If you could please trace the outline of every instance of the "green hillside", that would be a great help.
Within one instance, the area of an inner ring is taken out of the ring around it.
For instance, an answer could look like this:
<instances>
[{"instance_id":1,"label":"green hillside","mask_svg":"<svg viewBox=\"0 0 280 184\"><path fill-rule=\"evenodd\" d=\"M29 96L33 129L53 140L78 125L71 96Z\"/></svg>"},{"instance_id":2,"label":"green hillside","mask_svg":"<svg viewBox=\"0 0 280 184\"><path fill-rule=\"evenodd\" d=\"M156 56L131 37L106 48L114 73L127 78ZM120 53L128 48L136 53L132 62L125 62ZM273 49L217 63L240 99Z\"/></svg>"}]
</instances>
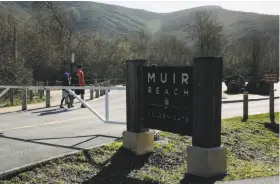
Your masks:
<instances>
[{"instance_id":1,"label":"green hillside","mask_svg":"<svg viewBox=\"0 0 280 184\"><path fill-rule=\"evenodd\" d=\"M76 31L84 31L88 34L99 30L102 34L109 35L127 35L135 33L143 29L147 31L154 36L176 36L187 41L188 31L194 22L194 13L195 11L204 9L212 12L212 15L216 17L224 28L224 33L229 42L233 44L246 41L246 40L252 31L257 31L264 32L278 39L279 31L279 17L272 15L265 15L261 14L240 12L227 10L217 6L210 6L200 7L169 13L157 13L149 12L144 10L132 9L119 6L105 4L86 1L84 2L75 2L59 2L66 10L71 8L75 10L79 16L78 18L74 20L74 26ZM2 14L11 14L21 21L27 20L33 12L31 5L32 2L1 2L0 10Z\"/></svg>"}]
</instances>

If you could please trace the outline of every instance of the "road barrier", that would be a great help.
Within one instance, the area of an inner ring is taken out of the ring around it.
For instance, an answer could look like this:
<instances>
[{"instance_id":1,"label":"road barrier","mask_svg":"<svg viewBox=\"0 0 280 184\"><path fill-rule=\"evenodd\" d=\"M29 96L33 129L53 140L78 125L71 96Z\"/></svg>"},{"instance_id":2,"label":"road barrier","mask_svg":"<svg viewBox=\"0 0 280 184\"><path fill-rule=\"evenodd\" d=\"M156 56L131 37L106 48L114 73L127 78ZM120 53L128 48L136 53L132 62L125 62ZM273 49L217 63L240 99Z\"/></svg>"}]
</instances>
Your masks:
<instances>
[{"instance_id":1,"label":"road barrier","mask_svg":"<svg viewBox=\"0 0 280 184\"><path fill-rule=\"evenodd\" d=\"M88 86L111 86L122 85L125 83L125 79L119 78L114 78L110 79L101 79L87 80L85 81ZM8 101L9 101L9 105L13 106L15 101L15 96L22 98L22 94L21 90L17 89L10 89L9 92L9 94L5 95L6 93L6 91L3 98ZM39 96L38 97L41 101L45 95L45 92L47 91L41 90L37 90L28 89L27 92L27 100L28 98L31 103L35 98L35 96ZM62 83L62 81L56 81L58 80L54 81L45 81L47 82L37 81L34 85L32 84L31 86L60 86ZM93 100L94 98L98 98L101 96L105 95L105 91L104 90L100 92L99 90L91 90L90 93L90 100ZM69 100L67 97L65 100L65 104L68 104ZM95 92L95 96L94 94Z\"/></svg>"},{"instance_id":2,"label":"road barrier","mask_svg":"<svg viewBox=\"0 0 280 184\"><path fill-rule=\"evenodd\" d=\"M119 87L107 86L110 84L107 82L102 83L104 84L100 84L96 86L94 86L94 85L81 87L79 86L4 86L0 86L0 89L4 89L0 94L0 98L4 95L10 90L15 89L20 89L22 92L22 110L27 110L27 90L37 90L46 91L46 108L48 108L51 106L50 97L51 90L60 90L65 89L79 101L84 105L101 120L106 123L124 124L126 122L118 122L110 121L109 118L109 94L110 90L126 90L126 87L123 86ZM77 96L73 90L77 90L75 89L81 89L93 91L97 92L95 97L99 97L102 95L98 95L102 92L105 96L105 118L94 110L90 105L78 96Z\"/></svg>"}]
</instances>

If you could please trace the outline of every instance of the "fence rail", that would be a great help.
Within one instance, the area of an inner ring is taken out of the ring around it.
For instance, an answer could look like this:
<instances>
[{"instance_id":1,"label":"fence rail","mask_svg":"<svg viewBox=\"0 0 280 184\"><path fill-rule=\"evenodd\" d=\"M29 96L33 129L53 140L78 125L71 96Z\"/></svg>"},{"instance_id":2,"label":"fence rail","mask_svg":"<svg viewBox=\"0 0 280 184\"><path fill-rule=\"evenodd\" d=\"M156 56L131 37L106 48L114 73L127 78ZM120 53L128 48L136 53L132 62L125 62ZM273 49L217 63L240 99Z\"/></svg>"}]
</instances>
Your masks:
<instances>
[{"instance_id":1,"label":"fence rail","mask_svg":"<svg viewBox=\"0 0 280 184\"><path fill-rule=\"evenodd\" d=\"M89 85L95 85L103 83L106 81L110 81L111 86L112 85L125 84L125 82L126 80L122 78L105 78L103 79L94 79L90 80L90 79L85 80L85 83ZM62 81L58 80L54 80L56 81L37 81L33 83L34 85L39 86L43 86L41 85L48 86L58 86L62 84Z\"/></svg>"},{"instance_id":2,"label":"fence rail","mask_svg":"<svg viewBox=\"0 0 280 184\"><path fill-rule=\"evenodd\" d=\"M112 86L108 87L96 86L91 85L93 86L8 86L2 85L4 86L0 86L0 89L8 89L6 88L13 89L18 89L35 90L46 90L57 89L55 90L69 89L73 90L78 89L86 89L91 90L89 89L96 90L124 90L127 88L124 86Z\"/></svg>"},{"instance_id":3,"label":"fence rail","mask_svg":"<svg viewBox=\"0 0 280 184\"><path fill-rule=\"evenodd\" d=\"M15 99L22 98L22 91L20 90L24 89L28 90L27 100L28 98L32 103L34 100L34 98L38 97L37 100L42 100L45 95L45 90L49 89L52 90L58 90L62 88L62 81L56 80L54 81L47 81L43 82L41 81L37 81L32 85L16 86L18 85L10 86L4 86L0 87L0 91L1 93L1 88L8 88L10 89L8 93L5 92L3 95L0 95L2 98L0 101L4 101L5 105L13 106L15 103ZM99 98L99 96L103 96L105 94L105 90L104 87L116 86L117 85L125 84L125 79L121 78L103 79L98 78L91 80L87 80L85 81L86 85L91 87L86 87L85 89L90 89L90 100L94 99L95 98ZM75 87L71 87L71 89L82 89L76 86ZM65 103L68 103L68 99L66 99ZM93 95L94 93L95 91L95 96Z\"/></svg>"},{"instance_id":4,"label":"fence rail","mask_svg":"<svg viewBox=\"0 0 280 184\"><path fill-rule=\"evenodd\" d=\"M102 86L102 83L95 87L94 85L81 87L82 86L6 86L4 85L0 86L0 89L4 89L0 94L0 98L4 95L10 90L15 89L19 89L21 90L22 110L27 110L27 91L30 90L30 91L35 90L46 90L46 108L48 108L52 105L49 104L51 103L50 99L51 89L56 89L60 90L65 89L83 104L101 120L104 122L109 123L113 123L122 124L125 122L119 122L109 121L109 94L110 90L126 90L126 86L105 86L109 83L106 80L105 82L103 82L104 86ZM95 91L97 95L96 94L96 98L99 98L101 96L105 95L105 118L103 117L92 108L91 108L89 104L88 104L74 93L75 92L71 91L76 89L89 89L91 94L90 95L90 100L94 99L93 98L93 91Z\"/></svg>"}]
</instances>

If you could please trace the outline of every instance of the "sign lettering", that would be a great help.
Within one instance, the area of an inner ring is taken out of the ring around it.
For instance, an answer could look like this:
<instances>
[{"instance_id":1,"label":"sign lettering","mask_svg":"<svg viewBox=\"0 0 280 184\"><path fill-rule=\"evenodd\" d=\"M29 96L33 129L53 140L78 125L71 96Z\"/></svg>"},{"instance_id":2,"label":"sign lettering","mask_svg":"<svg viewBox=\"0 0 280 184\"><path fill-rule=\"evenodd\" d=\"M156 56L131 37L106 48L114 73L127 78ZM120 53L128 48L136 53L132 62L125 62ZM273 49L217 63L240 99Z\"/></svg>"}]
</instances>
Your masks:
<instances>
[{"instance_id":1,"label":"sign lettering","mask_svg":"<svg viewBox=\"0 0 280 184\"><path fill-rule=\"evenodd\" d=\"M264 78L265 82L270 83L277 83L279 80L279 72L267 72L264 74Z\"/></svg>"},{"instance_id":2,"label":"sign lettering","mask_svg":"<svg viewBox=\"0 0 280 184\"><path fill-rule=\"evenodd\" d=\"M193 101L192 103L193 80L193 68L189 66L185 67L143 67L143 77L144 87L143 91L144 95L143 112L143 124L145 128L150 128L186 135L191 135L192 131Z\"/></svg>"}]
</instances>

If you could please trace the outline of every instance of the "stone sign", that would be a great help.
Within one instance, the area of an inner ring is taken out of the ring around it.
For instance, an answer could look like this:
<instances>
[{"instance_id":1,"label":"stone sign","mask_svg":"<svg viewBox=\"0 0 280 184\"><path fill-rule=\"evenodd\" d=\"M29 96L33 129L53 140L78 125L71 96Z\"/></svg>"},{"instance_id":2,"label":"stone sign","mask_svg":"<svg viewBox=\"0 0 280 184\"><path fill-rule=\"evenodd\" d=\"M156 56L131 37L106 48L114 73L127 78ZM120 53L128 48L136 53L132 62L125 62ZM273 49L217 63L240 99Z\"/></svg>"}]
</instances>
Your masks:
<instances>
[{"instance_id":1,"label":"stone sign","mask_svg":"<svg viewBox=\"0 0 280 184\"><path fill-rule=\"evenodd\" d=\"M264 74L264 78L265 82L270 83L277 83L279 80L279 72L267 72Z\"/></svg>"},{"instance_id":2,"label":"stone sign","mask_svg":"<svg viewBox=\"0 0 280 184\"><path fill-rule=\"evenodd\" d=\"M192 136L193 112L193 67L189 66L179 67L171 66L167 66L163 67L143 67L143 124L144 128L150 128L185 135Z\"/></svg>"}]
</instances>

